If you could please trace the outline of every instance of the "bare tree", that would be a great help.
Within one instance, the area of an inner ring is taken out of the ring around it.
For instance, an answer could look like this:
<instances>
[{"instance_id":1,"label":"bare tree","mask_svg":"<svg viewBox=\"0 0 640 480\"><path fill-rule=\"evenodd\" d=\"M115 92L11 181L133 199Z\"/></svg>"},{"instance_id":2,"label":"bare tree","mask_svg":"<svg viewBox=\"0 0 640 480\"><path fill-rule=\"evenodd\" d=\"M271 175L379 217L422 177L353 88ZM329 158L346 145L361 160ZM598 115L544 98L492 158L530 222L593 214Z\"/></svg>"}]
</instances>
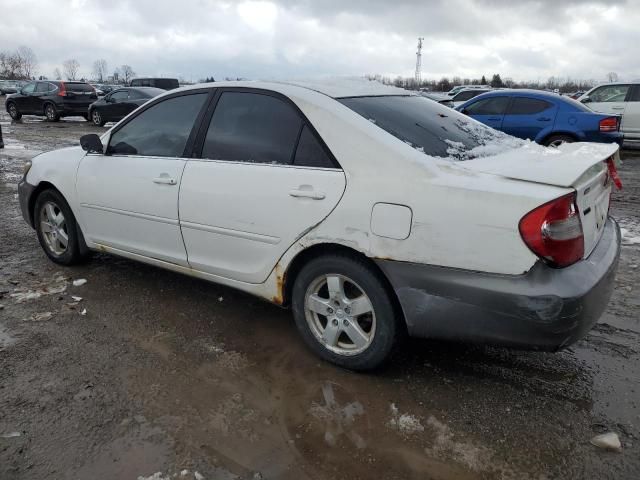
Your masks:
<instances>
[{"instance_id":1,"label":"bare tree","mask_svg":"<svg viewBox=\"0 0 640 480\"><path fill-rule=\"evenodd\" d=\"M606 76L607 80L609 83L616 82L619 80L618 74L615 72L609 72Z\"/></svg>"},{"instance_id":2,"label":"bare tree","mask_svg":"<svg viewBox=\"0 0 640 480\"><path fill-rule=\"evenodd\" d=\"M54 76L56 80L62 80L62 75L59 68L56 67L54 71Z\"/></svg>"},{"instance_id":3,"label":"bare tree","mask_svg":"<svg viewBox=\"0 0 640 480\"><path fill-rule=\"evenodd\" d=\"M125 64L120 67L120 75L125 84L128 84L131 79L135 76L135 72L133 70L131 66Z\"/></svg>"},{"instance_id":4,"label":"bare tree","mask_svg":"<svg viewBox=\"0 0 640 480\"><path fill-rule=\"evenodd\" d=\"M75 80L79 69L79 62L75 59L68 59L63 62L63 69L64 73L68 80Z\"/></svg>"},{"instance_id":5,"label":"bare tree","mask_svg":"<svg viewBox=\"0 0 640 480\"><path fill-rule=\"evenodd\" d=\"M94 77L98 82L103 82L107 74L107 64L106 60L102 59L97 59L93 64L93 71Z\"/></svg>"},{"instance_id":6,"label":"bare tree","mask_svg":"<svg viewBox=\"0 0 640 480\"><path fill-rule=\"evenodd\" d=\"M26 46L21 46L17 49L16 54L20 67L21 75L28 79L34 78L33 77L36 72L37 68L37 59L35 54L31 48Z\"/></svg>"},{"instance_id":7,"label":"bare tree","mask_svg":"<svg viewBox=\"0 0 640 480\"><path fill-rule=\"evenodd\" d=\"M16 52L8 52L0 52L0 77L13 80L18 79L24 78L20 58Z\"/></svg>"}]
</instances>

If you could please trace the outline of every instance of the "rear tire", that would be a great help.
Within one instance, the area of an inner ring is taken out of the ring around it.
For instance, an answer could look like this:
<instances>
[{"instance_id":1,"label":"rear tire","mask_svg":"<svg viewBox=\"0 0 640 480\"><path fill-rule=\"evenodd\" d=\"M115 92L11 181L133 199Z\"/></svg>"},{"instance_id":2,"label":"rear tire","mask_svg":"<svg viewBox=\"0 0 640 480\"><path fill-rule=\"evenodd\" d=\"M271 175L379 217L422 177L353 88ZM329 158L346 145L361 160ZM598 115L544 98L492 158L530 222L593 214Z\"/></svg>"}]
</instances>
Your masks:
<instances>
[{"instance_id":1,"label":"rear tire","mask_svg":"<svg viewBox=\"0 0 640 480\"><path fill-rule=\"evenodd\" d=\"M95 109L90 113L90 117L92 122L95 126L103 127L106 123L103 118L99 110Z\"/></svg>"},{"instance_id":2,"label":"rear tire","mask_svg":"<svg viewBox=\"0 0 640 480\"><path fill-rule=\"evenodd\" d=\"M51 103L47 103L44 108L44 112L45 116L48 121L55 122L59 121L60 117L60 115L57 111L56 106Z\"/></svg>"},{"instance_id":3,"label":"rear tire","mask_svg":"<svg viewBox=\"0 0 640 480\"><path fill-rule=\"evenodd\" d=\"M551 135L544 141L543 145L550 147L557 147L564 143L574 143L576 140L572 136L559 134L557 135Z\"/></svg>"},{"instance_id":4,"label":"rear tire","mask_svg":"<svg viewBox=\"0 0 640 480\"><path fill-rule=\"evenodd\" d=\"M17 107L14 102L10 102L7 106L7 110L11 118L16 121L21 119L22 115L17 108Z\"/></svg>"},{"instance_id":5,"label":"rear tire","mask_svg":"<svg viewBox=\"0 0 640 480\"><path fill-rule=\"evenodd\" d=\"M380 366L388 357L400 336L401 331L391 295L379 273L363 260L343 254L332 254L313 259L303 267L295 280L292 295L292 310L298 330L309 347L319 356L325 360L345 368L358 371L370 370Z\"/></svg>"},{"instance_id":6,"label":"rear tire","mask_svg":"<svg viewBox=\"0 0 640 480\"><path fill-rule=\"evenodd\" d=\"M52 189L48 189L41 192L36 199L33 215L35 228L39 242L46 255L55 263L68 266L80 263L88 257L82 253L79 235L79 229L74 216L67 202L60 193Z\"/></svg>"}]
</instances>

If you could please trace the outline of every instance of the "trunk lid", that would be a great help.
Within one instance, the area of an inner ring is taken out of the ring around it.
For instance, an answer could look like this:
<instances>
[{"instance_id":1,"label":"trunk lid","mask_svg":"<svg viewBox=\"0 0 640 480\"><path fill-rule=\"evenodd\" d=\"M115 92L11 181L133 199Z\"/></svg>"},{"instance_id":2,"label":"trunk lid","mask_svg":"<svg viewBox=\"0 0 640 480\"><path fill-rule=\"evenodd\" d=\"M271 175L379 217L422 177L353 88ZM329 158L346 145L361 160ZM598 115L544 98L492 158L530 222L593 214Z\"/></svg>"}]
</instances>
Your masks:
<instances>
[{"instance_id":1,"label":"trunk lid","mask_svg":"<svg viewBox=\"0 0 640 480\"><path fill-rule=\"evenodd\" d=\"M473 171L498 175L513 179L576 189L576 202L580 215L584 238L584 258L588 257L596 246L603 232L609 210L610 194L613 187L613 181L606 162L610 160L615 164L619 164L619 148L617 144L573 143L561 145L557 148L547 148L532 144L490 157L479 158L461 163L462 168Z\"/></svg>"}]
</instances>

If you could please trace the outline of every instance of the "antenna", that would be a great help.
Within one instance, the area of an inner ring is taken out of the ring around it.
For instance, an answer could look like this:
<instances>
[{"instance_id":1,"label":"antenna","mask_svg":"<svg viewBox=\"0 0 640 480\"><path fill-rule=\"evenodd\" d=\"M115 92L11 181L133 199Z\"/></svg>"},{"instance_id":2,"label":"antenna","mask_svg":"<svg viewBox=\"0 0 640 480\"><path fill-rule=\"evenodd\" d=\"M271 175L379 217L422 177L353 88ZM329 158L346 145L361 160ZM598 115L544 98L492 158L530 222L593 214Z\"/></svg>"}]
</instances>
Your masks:
<instances>
[{"instance_id":1,"label":"antenna","mask_svg":"<svg viewBox=\"0 0 640 480\"><path fill-rule=\"evenodd\" d=\"M418 84L420 84L421 80L422 52L421 54L424 38L419 36L418 41L416 57L416 62L415 79Z\"/></svg>"}]
</instances>

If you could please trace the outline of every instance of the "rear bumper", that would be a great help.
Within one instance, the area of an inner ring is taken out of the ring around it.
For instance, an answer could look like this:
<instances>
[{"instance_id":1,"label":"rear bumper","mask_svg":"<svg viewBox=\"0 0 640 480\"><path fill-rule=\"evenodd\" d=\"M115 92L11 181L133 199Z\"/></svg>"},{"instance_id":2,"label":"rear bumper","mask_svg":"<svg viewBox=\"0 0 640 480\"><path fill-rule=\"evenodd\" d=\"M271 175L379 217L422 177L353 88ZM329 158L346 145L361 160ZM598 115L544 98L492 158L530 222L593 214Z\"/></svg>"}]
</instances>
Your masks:
<instances>
[{"instance_id":1,"label":"rear bumper","mask_svg":"<svg viewBox=\"0 0 640 480\"><path fill-rule=\"evenodd\" d=\"M60 108L60 112L63 116L68 115L88 115L88 111L91 103L87 103L89 104L71 105L65 104Z\"/></svg>"},{"instance_id":2,"label":"rear bumper","mask_svg":"<svg viewBox=\"0 0 640 480\"><path fill-rule=\"evenodd\" d=\"M528 273L521 275L499 275L384 260L377 262L388 277L398 297L404 313L410 335L415 336L473 342L483 342L530 349L555 350L565 347L585 336L603 313L612 293L620 249L620 233L618 225L613 219L609 219L599 243L587 259L563 269L553 269L539 261Z\"/></svg>"},{"instance_id":3,"label":"rear bumper","mask_svg":"<svg viewBox=\"0 0 640 480\"><path fill-rule=\"evenodd\" d=\"M616 143L622 147L624 136L622 132L597 132L595 133L586 133L584 141L590 142L605 143Z\"/></svg>"}]
</instances>

